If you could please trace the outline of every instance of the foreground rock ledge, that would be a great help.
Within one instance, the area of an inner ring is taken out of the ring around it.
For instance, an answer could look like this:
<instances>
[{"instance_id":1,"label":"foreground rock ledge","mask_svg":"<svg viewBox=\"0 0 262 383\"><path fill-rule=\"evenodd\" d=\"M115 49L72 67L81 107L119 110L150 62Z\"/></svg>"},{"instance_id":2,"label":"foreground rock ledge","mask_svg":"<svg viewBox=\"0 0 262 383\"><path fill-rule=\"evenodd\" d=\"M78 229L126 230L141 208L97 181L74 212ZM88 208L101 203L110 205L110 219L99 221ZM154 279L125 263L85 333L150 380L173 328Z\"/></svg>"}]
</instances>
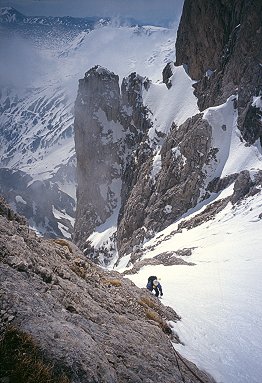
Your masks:
<instances>
[{"instance_id":1,"label":"foreground rock ledge","mask_svg":"<svg viewBox=\"0 0 262 383\"><path fill-rule=\"evenodd\" d=\"M151 383L159 381L167 383L192 382L198 381L182 362L179 371L175 354L171 343L172 335L166 321L170 320L174 322L180 319L171 308L164 306L146 290L137 288L130 280L123 278L118 274L104 271L85 258L76 246L63 240L45 240L36 236L28 227L23 219L9 210L0 198L0 277L1 281L0 298L0 311L1 341L10 325L28 335L41 352L44 359L50 361L55 369L66 376L69 382L116 382ZM192 363L186 361L192 370L207 383L214 381L196 368ZM5 371L0 370L0 378L11 382Z\"/></svg>"}]
</instances>

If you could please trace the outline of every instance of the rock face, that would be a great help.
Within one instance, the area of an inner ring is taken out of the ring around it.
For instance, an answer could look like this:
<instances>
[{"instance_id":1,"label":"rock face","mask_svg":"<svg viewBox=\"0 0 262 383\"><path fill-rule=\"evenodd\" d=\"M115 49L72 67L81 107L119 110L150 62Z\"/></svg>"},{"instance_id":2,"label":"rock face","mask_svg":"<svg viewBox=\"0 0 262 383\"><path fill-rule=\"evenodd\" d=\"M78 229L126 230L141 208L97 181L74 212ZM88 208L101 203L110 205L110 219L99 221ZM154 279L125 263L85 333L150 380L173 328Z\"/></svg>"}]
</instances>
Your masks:
<instances>
[{"instance_id":1,"label":"rock face","mask_svg":"<svg viewBox=\"0 0 262 383\"><path fill-rule=\"evenodd\" d=\"M165 307L145 289L139 289L132 282L115 272L105 272L87 259L76 246L65 240L45 240L38 237L25 225L25 220L12 212L0 198L0 277L1 281L0 310L0 354L11 324L11 332L29 335L45 361L51 362L56 371L63 373L68 378L62 382L82 382L115 382L151 383L161 381L168 383L179 382L197 382L197 380L183 364L179 371L171 340L176 341L171 327L179 318L171 308ZM211 378L196 369L194 365L187 361L192 371L207 382L214 382ZM1 365L0 378L8 381L13 371ZM10 355L15 351L11 344Z\"/></svg>"},{"instance_id":2,"label":"rock face","mask_svg":"<svg viewBox=\"0 0 262 383\"><path fill-rule=\"evenodd\" d=\"M262 4L260 0L249 1L243 0L221 0L211 3L207 0L185 0L183 11L177 35L176 49L177 65L185 64L189 74L193 79L198 80L195 89L200 110L225 102L228 97L234 93L238 93L238 110L239 114L238 125L245 140L251 145L258 139L262 142L261 112L253 105L254 97L261 96L262 84L262 28L261 24L262 10Z\"/></svg>"},{"instance_id":3,"label":"rock face","mask_svg":"<svg viewBox=\"0 0 262 383\"><path fill-rule=\"evenodd\" d=\"M155 233L168 226L195 204L200 196L200 192L196 193L200 188L203 181L203 176L201 173L202 166L208 161L210 154L210 148L211 128L207 122L202 120L201 115L198 115L187 121L177 130L175 126L166 139L158 156L161 164L161 168L155 177L152 176L152 164L155 160L153 155L143 161L134 187L129 186L132 190L123 208L123 214L119 222L118 231L118 247L120 254L129 253L133 251L139 251L139 246L145 238L149 238Z\"/></svg>"},{"instance_id":4,"label":"rock face","mask_svg":"<svg viewBox=\"0 0 262 383\"><path fill-rule=\"evenodd\" d=\"M92 258L98 262L107 262L110 258L110 253L116 246L120 255L138 250L145 238L150 238L155 232L164 228L195 204L200 195L194 192L199 190L203 181L202 167L211 158L211 128L207 121L202 120L202 116L198 115L188 121L178 130L175 124L164 142L164 135L159 136L153 144L149 141L148 132L152 125L147 108L143 106L142 95L150 86L150 82L134 73L122 81L120 93L117 76L103 68L97 66L91 69L79 83L79 90L75 108L75 137L78 175L77 204L75 232L75 242ZM113 233L108 243L100 245L97 250L90 244L92 237L87 240L94 230L101 231L111 226L117 227L117 233ZM157 145L161 140L163 143L161 151L157 152ZM154 170L157 162L161 165L158 170Z\"/></svg>"},{"instance_id":5,"label":"rock face","mask_svg":"<svg viewBox=\"0 0 262 383\"><path fill-rule=\"evenodd\" d=\"M118 199L118 182L121 176L120 171L121 158L120 154L121 150L121 145L122 127L119 123L119 108L120 110L118 76L106 71L99 67L95 67L94 69L85 74L85 78L79 82L79 91L75 106L75 139L77 158L77 176L78 184L77 195L78 205L75 231L76 235L75 237L76 243L81 242L81 239L86 238L91 234L92 228L101 224L110 216L113 210L117 207ZM104 128L103 121L109 121L109 126ZM112 126L110 130L110 122Z\"/></svg>"},{"instance_id":6,"label":"rock face","mask_svg":"<svg viewBox=\"0 0 262 383\"><path fill-rule=\"evenodd\" d=\"M124 79L120 90L118 77L104 68L97 66L86 73L85 78L79 81L79 90L75 106L75 141L77 157L77 177L78 181L76 221L75 230L75 242L96 260L101 254L105 255L115 247L114 231L110 238L110 247L103 243L98 253L89 245L89 241L85 242L96 227L110 228L110 226L117 226L118 215L120 210L119 218L124 214L123 209L136 180L140 166L151 151L144 141L145 134L149 130L150 122L146 118L147 112L141 101L142 88L147 87L147 81L134 73L130 75L128 79ZM139 147L143 154L136 164L134 153Z\"/></svg>"},{"instance_id":7,"label":"rock face","mask_svg":"<svg viewBox=\"0 0 262 383\"><path fill-rule=\"evenodd\" d=\"M134 73L124 79L120 88L117 75L97 66L91 69L80 82L75 111L75 135L78 175L78 198L75 232L75 242L96 262L106 264L112 260L116 253L121 257L126 254L131 254L131 258L140 251L142 244L157 232L165 228L214 193L218 193L237 180L233 202L238 199L237 184L241 183L241 191L245 178L247 188L251 185L247 180L251 175L242 175L223 172L231 147L232 131L247 147L254 144L259 148L262 141L262 83L261 28L262 3L258 1L218 1L211 5L208 1L196 1L186 0L177 36L177 62L167 64L163 70L163 85L170 96L164 107L169 114L169 104L180 105L181 99L172 99L173 89L179 86L180 77L174 74L177 66L183 64L191 78L198 81L193 85L200 112L177 124L171 121L166 130L157 130L158 117L144 101L155 95L151 90L157 88L152 82ZM206 109L219 104L219 108ZM184 97L182 89L180 97Z\"/></svg>"}]
</instances>

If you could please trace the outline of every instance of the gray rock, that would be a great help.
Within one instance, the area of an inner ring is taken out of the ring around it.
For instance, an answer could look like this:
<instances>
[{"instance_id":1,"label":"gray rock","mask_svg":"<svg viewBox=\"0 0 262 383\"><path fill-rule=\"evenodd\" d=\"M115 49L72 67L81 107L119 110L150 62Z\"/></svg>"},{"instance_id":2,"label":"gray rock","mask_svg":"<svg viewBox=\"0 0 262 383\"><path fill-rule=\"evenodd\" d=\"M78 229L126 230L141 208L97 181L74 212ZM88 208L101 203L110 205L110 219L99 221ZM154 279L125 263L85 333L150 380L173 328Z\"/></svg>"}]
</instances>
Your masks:
<instances>
[{"instance_id":1,"label":"gray rock","mask_svg":"<svg viewBox=\"0 0 262 383\"><path fill-rule=\"evenodd\" d=\"M174 64L172 63L168 63L163 70L162 74L163 78L163 81L166 85L169 90L172 86L172 83L170 82L170 78L173 74L172 67Z\"/></svg>"},{"instance_id":2,"label":"gray rock","mask_svg":"<svg viewBox=\"0 0 262 383\"><path fill-rule=\"evenodd\" d=\"M232 94L238 94L238 125L244 139L251 145L259 138L262 143L261 112L252 106L253 96L259 96L262 89L262 69L261 65L262 49L262 30L261 26L262 4L260 0L251 1L239 0L235 2L228 0L222 2L218 1L211 4L208 0L185 0L184 7L177 35L176 50L176 65L186 64L190 76L198 81L195 85L195 92L198 98L198 103L200 110L223 103Z\"/></svg>"},{"instance_id":3,"label":"gray rock","mask_svg":"<svg viewBox=\"0 0 262 383\"><path fill-rule=\"evenodd\" d=\"M234 184L234 192L231 199L233 204L234 203L235 203L242 199L242 198L250 192L251 186L253 186L253 183L250 176L249 171L245 170L246 171L242 171L237 178Z\"/></svg>"},{"instance_id":4,"label":"gray rock","mask_svg":"<svg viewBox=\"0 0 262 383\"><path fill-rule=\"evenodd\" d=\"M146 118L147 112L142 103L141 96L142 88L148 86L147 80L133 73L127 78L123 80L120 93L119 80L118 76L104 68L97 66L86 72L84 79L80 80L78 94L75 106L75 139L77 158L78 187L77 192L77 205L74 241L83 249L88 256L95 260L102 255L104 260L110 257L110 251L106 245L97 250L86 240L96 227L104 223L113 213L117 206L121 204L120 217L123 208L139 171L140 165L150 150L148 146L143 139L151 124ZM133 154L142 142L143 156L139 156L139 164L135 163ZM113 251L117 237L112 236L111 241Z\"/></svg>"},{"instance_id":5,"label":"gray rock","mask_svg":"<svg viewBox=\"0 0 262 383\"><path fill-rule=\"evenodd\" d=\"M54 365L65 371L72 383L89 382L122 382L152 382L162 381L167 383L183 381L177 366L170 336L164 332L168 327L168 321L176 322L180 318L172 309L163 305L145 289L139 289L129 280L117 273L104 271L83 256L82 252L72 243L64 240L46 240L36 237L34 233L16 221L7 219L7 215L0 215L0 249L6 251L0 253L0 280L1 284L0 313L1 334L3 334L8 322L20 330L30 335L47 359ZM184 374L186 381L195 382L187 370ZM15 266L20 263L24 265L32 265L21 269ZM194 371L201 376L205 375L193 366ZM150 309L154 314L153 318L149 316ZM207 378L206 382L212 382L212 378ZM5 210L0 203L1 211ZM14 264L13 259L19 260ZM14 240L10 241L11 236Z\"/></svg>"},{"instance_id":6,"label":"gray rock","mask_svg":"<svg viewBox=\"0 0 262 383\"><path fill-rule=\"evenodd\" d=\"M250 172L246 170L241 172L238 176L234 185L234 192L231 198L232 203L236 203L242 200L243 198L252 196L258 193L261 193L262 181L262 172L261 170L257 172L255 176L251 179Z\"/></svg>"},{"instance_id":7,"label":"gray rock","mask_svg":"<svg viewBox=\"0 0 262 383\"><path fill-rule=\"evenodd\" d=\"M161 169L154 181L149 177L152 167L152 156L147 158L141 167L135 184L132 188L128 198L123 209L123 213L119 220L118 231L118 249L120 254L129 253L133 251L135 246L143 243L144 238L149 238L159 231L163 229L173 222L190 208L195 206L200 194L200 190L205 176L202 172L203 165L209 161L211 153L211 128L207 122L203 120L201 115L197 115L192 118L187 120L179 129L174 128L166 138L161 151Z\"/></svg>"},{"instance_id":8,"label":"gray rock","mask_svg":"<svg viewBox=\"0 0 262 383\"><path fill-rule=\"evenodd\" d=\"M120 90L118 76L101 67L97 66L90 70L80 82L76 103L75 134L78 167L78 203L76 216L75 241L84 250L86 255L98 263L107 264L118 250L118 255L130 254L134 262L140 258L142 243L179 218L198 203L219 192L235 182L234 194L231 200L235 203L245 196L258 193L260 189L243 174L231 174L223 178L218 175L213 179L206 179L207 168L216 168L218 148L212 146L212 127L198 113L178 127L172 124L168 134L156 133L153 141L148 138L148 132L152 125L150 119L151 113L143 104L142 92L146 92L151 85L149 80L133 73L123 80ZM262 30L261 26L262 2L257 0L250 2L239 0L233 3L228 0L211 3L207 0L186 0L184 6L179 28L176 46L177 54L176 65L184 65L192 79L198 80L194 86L200 110L223 103L232 94L239 94L233 101L233 106L238 112L238 126L247 145L251 145L262 136L261 123L261 111L252 104L254 95L258 97L262 91L261 40ZM117 213L116 231L102 244L96 247L88 238L93 231L106 222L113 213ZM225 206L227 200L217 206L212 206L201 217L197 217L191 224L196 225L204 219L212 219L216 212ZM163 81L169 88L173 63L168 63L163 71ZM153 176L155 151L160 148L161 166ZM119 187L118 192L111 186L117 183ZM226 132L226 125L221 125L221 132ZM114 127L114 135L109 127Z\"/></svg>"}]
</instances>

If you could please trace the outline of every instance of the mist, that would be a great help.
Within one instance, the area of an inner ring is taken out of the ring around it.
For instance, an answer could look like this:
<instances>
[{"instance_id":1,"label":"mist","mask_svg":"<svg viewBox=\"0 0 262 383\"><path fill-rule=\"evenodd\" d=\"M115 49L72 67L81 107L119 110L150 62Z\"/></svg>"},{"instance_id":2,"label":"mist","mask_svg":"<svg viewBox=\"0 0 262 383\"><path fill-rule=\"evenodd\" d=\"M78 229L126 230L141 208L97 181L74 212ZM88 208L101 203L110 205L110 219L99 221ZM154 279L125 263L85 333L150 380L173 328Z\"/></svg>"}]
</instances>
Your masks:
<instances>
[{"instance_id":1,"label":"mist","mask_svg":"<svg viewBox=\"0 0 262 383\"><path fill-rule=\"evenodd\" d=\"M37 49L27 40L17 37L2 38L1 35L0 44L1 59L0 62L0 87L23 88L28 88L37 86L39 80L45 75L52 70L54 64L50 58L45 57L44 53Z\"/></svg>"}]
</instances>

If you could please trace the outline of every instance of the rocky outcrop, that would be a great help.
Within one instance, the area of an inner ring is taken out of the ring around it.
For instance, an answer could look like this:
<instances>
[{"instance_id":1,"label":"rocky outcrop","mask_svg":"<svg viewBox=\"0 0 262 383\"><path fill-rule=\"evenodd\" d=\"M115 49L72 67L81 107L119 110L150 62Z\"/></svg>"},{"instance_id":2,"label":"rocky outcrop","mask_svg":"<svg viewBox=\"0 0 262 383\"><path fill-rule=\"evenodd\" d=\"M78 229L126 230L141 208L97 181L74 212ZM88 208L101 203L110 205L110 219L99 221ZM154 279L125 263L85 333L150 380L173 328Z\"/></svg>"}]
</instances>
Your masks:
<instances>
[{"instance_id":1,"label":"rocky outcrop","mask_svg":"<svg viewBox=\"0 0 262 383\"><path fill-rule=\"evenodd\" d=\"M127 254L134 251L138 251L145 238L149 239L157 232L169 225L189 209L195 205L200 196L200 191L204 178L202 171L203 165L209 161L212 155L211 146L211 128L207 122L203 120L201 115L198 115L188 120L178 129L175 125L167 137L158 156L159 160L159 172L154 176L152 176L152 168L154 160L154 156L147 159L140 168L139 175L126 203L123 209L123 215L119 221L118 232L118 249L121 254Z\"/></svg>"},{"instance_id":2,"label":"rocky outcrop","mask_svg":"<svg viewBox=\"0 0 262 383\"><path fill-rule=\"evenodd\" d=\"M262 171L259 171L252 177L249 171L245 170L241 172L240 172L234 184L234 192L231 198L231 200L233 204L237 203L242 200L246 197L254 195L260 192L262 187Z\"/></svg>"},{"instance_id":3,"label":"rocky outcrop","mask_svg":"<svg viewBox=\"0 0 262 383\"><path fill-rule=\"evenodd\" d=\"M144 243L158 232L170 225L199 203L236 182L232 203L236 202L248 193L252 183L243 173L223 171L231 149L231 139L238 139L238 127L241 133L240 140L249 146L256 144L259 153L262 140L262 97L262 74L261 25L262 5L260 1L228 0L215 2L186 0L177 35L177 65L184 65L188 73L196 82L193 86L201 112L181 122L179 127L172 120L165 129L159 131L154 127L162 124L144 102L150 98L158 96L155 85L135 73L124 79L120 90L117 75L97 66L90 70L80 82L78 96L76 102L75 135L78 164L78 202L74 241L92 258L99 263L108 263L116 253L121 257L126 254L139 254ZM167 63L161 75L171 97L162 108L160 114L163 119L163 110L167 105L182 101L172 99L173 91L181 79L173 63ZM111 232L103 238L96 233L105 233L110 228ZM220 107L203 111L209 106ZM175 97L183 97L182 92ZM150 89L155 91L152 96Z\"/></svg>"},{"instance_id":4,"label":"rocky outcrop","mask_svg":"<svg viewBox=\"0 0 262 383\"><path fill-rule=\"evenodd\" d=\"M215 218L217 214L225 208L229 203L236 204L240 202L245 198L247 198L261 192L262 184L262 170L258 171L255 175L251 176L250 171L244 170L237 175L233 175L231 180L225 179L221 179L220 182L225 187L232 183L232 179L234 180L234 186L232 195L214 202L210 204L201 212L192 217L191 219L183 220L179 224L177 230L172 232L167 236L159 240L159 243L169 238L173 237L176 233L181 233L183 229L189 230ZM189 252L182 250L177 252L179 256L187 255L185 256L191 255L191 249L185 249L190 251ZM161 261L164 264L169 261L169 253L165 260ZM134 267L135 271L139 266L139 262ZM223 190L222 186L217 190ZM153 263L157 262L153 257ZM171 257L175 255L176 254L171 254Z\"/></svg>"},{"instance_id":5,"label":"rocky outcrop","mask_svg":"<svg viewBox=\"0 0 262 383\"><path fill-rule=\"evenodd\" d=\"M202 1L186 0L184 6L177 36L176 49L176 65L186 64L189 75L194 79L198 81L195 85L195 92L198 98L198 104L201 111L210 106L222 104L231 94L238 94L238 110L239 114L238 125L245 140L251 145L258 139L262 142L261 114L256 112L253 104L254 98L261 95L262 87L262 29L261 25L262 9L262 4L260 0L249 1L243 0L226 1L222 0L211 3L207 0Z\"/></svg>"},{"instance_id":6,"label":"rocky outcrop","mask_svg":"<svg viewBox=\"0 0 262 383\"><path fill-rule=\"evenodd\" d=\"M147 87L147 80L133 73L128 78L123 80L120 91L118 76L101 67L97 66L86 73L84 79L80 80L78 94L75 107L75 139L77 158L77 176L78 180L76 221L75 230L75 242L90 256L95 260L102 253L105 260L108 252L106 245L101 245L98 253L87 239L94 230L102 225L107 225L106 221L110 219L110 226L117 226L117 221L122 219L124 207L135 184L142 165L151 151L144 138L150 126L150 121L146 119L147 111L142 102L141 97L142 89ZM113 249L115 240L113 233L109 251ZM140 152L139 156L133 152Z\"/></svg>"},{"instance_id":7,"label":"rocky outcrop","mask_svg":"<svg viewBox=\"0 0 262 383\"><path fill-rule=\"evenodd\" d=\"M130 259L129 265L134 267L128 269L123 272L123 275L130 275L138 273L143 267L151 265L162 265L166 266L177 265L185 265L194 266L195 264L191 262L188 262L182 259L183 258L178 258L177 255L180 256L186 255L187 256L192 254L191 249L190 249L183 250L185 251L181 250L173 253L174 252L166 252L159 254L154 257L150 259L144 259L140 261L139 258L135 260L134 259ZM143 255L141 251L140 256L142 256ZM187 250L188 250L189 255L186 250Z\"/></svg>"},{"instance_id":8,"label":"rocky outcrop","mask_svg":"<svg viewBox=\"0 0 262 383\"><path fill-rule=\"evenodd\" d=\"M120 97L120 93L118 81L118 76L99 67L95 67L94 69L87 72L84 78L79 81L79 90L75 106L75 142L77 158L77 178L78 182L77 193L77 204L75 234L75 240L77 244L81 244L92 232L95 227L100 225L106 221L118 204L118 185L121 175L121 147L123 131L122 127L119 123ZM105 126L104 121L109 121L108 126Z\"/></svg>"},{"instance_id":9,"label":"rocky outcrop","mask_svg":"<svg viewBox=\"0 0 262 383\"><path fill-rule=\"evenodd\" d=\"M52 365L54 369L64 376L63 382L79 383L84 382L116 382L151 383L161 381L168 383L185 381L193 383L199 380L183 365L179 369L171 342L173 331L171 327L179 318L171 308L165 307L145 289L139 289L132 282L115 272L105 272L87 259L74 244L65 240L43 240L27 227L23 219L12 213L0 198L0 277L1 281L0 298L0 355L3 351L3 346L8 347L8 353L14 356L13 363L8 362L8 355L4 354L1 365L0 378L10 382L10 376L23 367L28 354L29 345L33 345L34 349L41 358L41 364L37 364L37 368L42 367L43 361ZM206 382L214 382L211 378L201 372L191 363L187 361L192 371ZM20 341L24 342L23 354L19 354ZM16 342L8 342L11 333ZM39 378L46 371L38 371ZM28 381L19 379L21 383Z\"/></svg>"},{"instance_id":10,"label":"rocky outcrop","mask_svg":"<svg viewBox=\"0 0 262 383\"><path fill-rule=\"evenodd\" d=\"M80 82L78 96L76 102L75 135L78 176L77 206L75 232L75 241L85 252L90 257L98 262L108 262L112 256L112 250L117 246L119 256L138 250L144 240L152 237L154 233L166 227L190 208L202 197L200 193L205 176L201 169L214 155L211 145L211 128L206 120L203 120L202 115L197 115L178 128L174 124L169 135L156 136L156 141L150 142L148 132L152 125L149 112L143 104L142 95L150 86L150 82L134 73L122 81L120 93L117 76L103 68L97 66L91 69ZM106 229L109 223L117 228L108 250L108 244L99 245L95 250L89 237L94 231L100 232ZM163 143L161 147L156 145L161 139Z\"/></svg>"},{"instance_id":11,"label":"rocky outcrop","mask_svg":"<svg viewBox=\"0 0 262 383\"><path fill-rule=\"evenodd\" d=\"M185 0L177 35L176 48L176 65L186 65L189 75L196 80L200 80L208 71L213 72L217 69L222 59L225 47L229 41L232 31L240 24L242 17L242 10L245 0L227 0L223 1L221 0L211 3L207 0L200 1Z\"/></svg>"},{"instance_id":12,"label":"rocky outcrop","mask_svg":"<svg viewBox=\"0 0 262 383\"><path fill-rule=\"evenodd\" d=\"M173 73L172 69L174 64L172 63L168 63L163 70L162 75L164 84L165 83L167 87L167 88L171 88L172 84L170 81L170 77L174 74Z\"/></svg>"}]
</instances>

